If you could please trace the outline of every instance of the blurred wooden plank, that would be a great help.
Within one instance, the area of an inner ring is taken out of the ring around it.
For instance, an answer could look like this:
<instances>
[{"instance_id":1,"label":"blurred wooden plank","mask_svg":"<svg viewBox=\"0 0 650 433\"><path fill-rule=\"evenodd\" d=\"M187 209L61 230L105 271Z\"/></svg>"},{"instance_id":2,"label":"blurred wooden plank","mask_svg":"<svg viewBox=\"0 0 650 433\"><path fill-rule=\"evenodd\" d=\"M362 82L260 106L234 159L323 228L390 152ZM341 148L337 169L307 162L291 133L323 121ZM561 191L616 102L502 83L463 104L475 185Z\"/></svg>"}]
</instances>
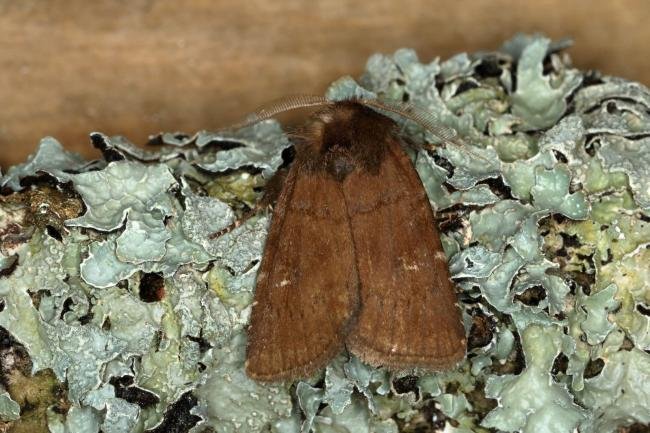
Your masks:
<instances>
[{"instance_id":1,"label":"blurred wooden plank","mask_svg":"<svg viewBox=\"0 0 650 433\"><path fill-rule=\"evenodd\" d=\"M265 101L289 93L322 92L328 83L344 74L359 75L368 56L375 52L391 52L400 47L415 47L423 61L464 51L495 48L517 31L541 31L555 38L573 36L577 45L570 51L576 65L650 83L650 58L644 45L649 38L650 1L636 0L616 2L580 0L541 0L533 3L514 0L471 1L379 0L270 1L266 0L228 1L189 0L81 1L0 0L0 165L6 167L22 160L33 150L41 136L55 135L66 147L94 156L86 134L97 129L109 134L123 134L136 143L143 143L148 135L163 130L191 131L228 125Z\"/></svg>"}]
</instances>

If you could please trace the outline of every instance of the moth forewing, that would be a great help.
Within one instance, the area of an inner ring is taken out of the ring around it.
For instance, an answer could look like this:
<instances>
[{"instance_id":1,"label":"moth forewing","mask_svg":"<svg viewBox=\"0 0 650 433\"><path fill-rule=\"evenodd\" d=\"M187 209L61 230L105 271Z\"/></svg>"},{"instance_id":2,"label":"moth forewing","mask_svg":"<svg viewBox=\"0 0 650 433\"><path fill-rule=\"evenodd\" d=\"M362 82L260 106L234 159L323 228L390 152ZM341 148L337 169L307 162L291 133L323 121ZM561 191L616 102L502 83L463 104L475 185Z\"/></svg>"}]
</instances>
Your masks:
<instances>
[{"instance_id":1,"label":"moth forewing","mask_svg":"<svg viewBox=\"0 0 650 433\"><path fill-rule=\"evenodd\" d=\"M313 173L298 162L291 169L275 207L258 276L248 335L246 370L250 377L263 381L276 381L307 376L322 367L344 347L344 340L349 324L358 309L358 286L352 241L346 222L344 204L338 182L323 174Z\"/></svg>"},{"instance_id":2,"label":"moth forewing","mask_svg":"<svg viewBox=\"0 0 650 433\"><path fill-rule=\"evenodd\" d=\"M360 281L361 308L355 326L347 337L347 347L361 359L372 365L401 369L420 367L433 370L448 369L464 358L466 345L464 329L446 259L428 199L420 180L409 159L396 138L390 141L390 148L382 162L378 176L363 171L350 175L344 187L348 204L359 200L360 188L375 189L373 196L378 198L374 206L365 212L349 213Z\"/></svg>"}]
</instances>

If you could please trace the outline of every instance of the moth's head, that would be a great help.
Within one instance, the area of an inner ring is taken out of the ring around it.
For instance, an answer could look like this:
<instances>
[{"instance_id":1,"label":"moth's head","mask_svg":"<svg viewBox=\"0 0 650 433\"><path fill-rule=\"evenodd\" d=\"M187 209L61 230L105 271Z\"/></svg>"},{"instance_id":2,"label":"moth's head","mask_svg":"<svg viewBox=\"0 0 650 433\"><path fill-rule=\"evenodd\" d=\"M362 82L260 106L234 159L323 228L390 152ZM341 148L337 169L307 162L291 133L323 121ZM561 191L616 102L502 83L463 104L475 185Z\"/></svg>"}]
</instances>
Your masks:
<instances>
[{"instance_id":1,"label":"moth's head","mask_svg":"<svg viewBox=\"0 0 650 433\"><path fill-rule=\"evenodd\" d=\"M309 153L314 157L325 163L325 168L338 179L342 179L357 166L371 171L376 167L383 154L387 140L394 136L396 129L396 125L394 121L360 102L353 100L347 100L334 103L315 113L306 130L308 138Z\"/></svg>"},{"instance_id":2,"label":"moth's head","mask_svg":"<svg viewBox=\"0 0 650 433\"><path fill-rule=\"evenodd\" d=\"M333 102L322 96L306 95L291 95L272 102L254 112L244 121L232 126L232 129L248 126L287 111L309 107L325 107L313 115L307 125L292 135L298 148L297 157L303 165L315 168L325 168L339 179L343 179L355 167L360 167L374 172L385 152L387 142L396 138L396 123L383 113L391 113L418 124L442 142L454 140L457 134L454 130L440 124L436 116L409 104L382 101L374 99L352 99L344 101Z\"/></svg>"},{"instance_id":3,"label":"moth's head","mask_svg":"<svg viewBox=\"0 0 650 433\"><path fill-rule=\"evenodd\" d=\"M320 149L320 153L326 153L338 148L347 149L352 149L369 141L380 141L388 135L394 132L396 125L391 119L356 101L352 100L338 102L314 114L316 130L319 134L319 138L322 143Z\"/></svg>"}]
</instances>

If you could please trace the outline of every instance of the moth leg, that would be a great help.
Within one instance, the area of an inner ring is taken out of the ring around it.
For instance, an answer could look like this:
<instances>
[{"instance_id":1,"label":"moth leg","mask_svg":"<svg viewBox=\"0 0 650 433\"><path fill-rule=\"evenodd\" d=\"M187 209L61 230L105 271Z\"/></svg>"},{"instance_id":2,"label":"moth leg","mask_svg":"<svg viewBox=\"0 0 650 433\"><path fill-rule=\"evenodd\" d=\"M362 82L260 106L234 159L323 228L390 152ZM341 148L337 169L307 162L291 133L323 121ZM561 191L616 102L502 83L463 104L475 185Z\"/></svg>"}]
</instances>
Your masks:
<instances>
[{"instance_id":1,"label":"moth leg","mask_svg":"<svg viewBox=\"0 0 650 433\"><path fill-rule=\"evenodd\" d=\"M209 235L209 239L215 239L220 237L232 231L242 225L251 218L269 206L261 206L259 202L250 210L245 213L242 217L235 220L228 226L224 228Z\"/></svg>"},{"instance_id":2,"label":"moth leg","mask_svg":"<svg viewBox=\"0 0 650 433\"><path fill-rule=\"evenodd\" d=\"M281 168L268 180L264 188L264 193L259 202L260 207L264 207L273 206L277 201L283 188L287 178L289 170L286 168Z\"/></svg>"}]
</instances>

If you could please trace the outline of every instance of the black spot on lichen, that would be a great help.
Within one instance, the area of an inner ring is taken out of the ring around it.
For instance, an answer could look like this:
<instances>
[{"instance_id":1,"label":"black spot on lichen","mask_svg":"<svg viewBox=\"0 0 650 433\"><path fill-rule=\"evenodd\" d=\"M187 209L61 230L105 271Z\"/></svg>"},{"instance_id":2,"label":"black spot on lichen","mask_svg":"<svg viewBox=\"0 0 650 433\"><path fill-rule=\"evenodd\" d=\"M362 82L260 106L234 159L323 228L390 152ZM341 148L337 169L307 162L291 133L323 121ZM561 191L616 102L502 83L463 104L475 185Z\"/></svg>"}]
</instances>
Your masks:
<instances>
[{"instance_id":1,"label":"black spot on lichen","mask_svg":"<svg viewBox=\"0 0 650 433\"><path fill-rule=\"evenodd\" d=\"M565 155L559 151L557 150L552 150L553 153L556 160L564 164L567 164L568 162L568 161Z\"/></svg>"},{"instance_id":2,"label":"black spot on lichen","mask_svg":"<svg viewBox=\"0 0 650 433\"><path fill-rule=\"evenodd\" d=\"M55 239L60 242L62 242L63 238L59 230L58 230L54 227L50 225L46 225L46 233L51 237Z\"/></svg>"},{"instance_id":3,"label":"black spot on lichen","mask_svg":"<svg viewBox=\"0 0 650 433\"><path fill-rule=\"evenodd\" d=\"M51 296L51 292L50 291L46 289L42 289L34 291L35 290L28 289L27 291L33 304L36 309L39 309L41 300L45 297L49 297Z\"/></svg>"},{"instance_id":4,"label":"black spot on lichen","mask_svg":"<svg viewBox=\"0 0 650 433\"><path fill-rule=\"evenodd\" d=\"M110 317L106 317L103 322L101 328L105 331L110 331L111 327L111 322Z\"/></svg>"},{"instance_id":5,"label":"black spot on lichen","mask_svg":"<svg viewBox=\"0 0 650 433\"><path fill-rule=\"evenodd\" d=\"M581 244L578 236L564 233L561 233L563 242L563 247L565 250L565 255L567 249L578 248L582 245Z\"/></svg>"},{"instance_id":6,"label":"black spot on lichen","mask_svg":"<svg viewBox=\"0 0 650 433\"><path fill-rule=\"evenodd\" d=\"M458 95L469 90L479 87L479 86L476 82L467 80L461 83L456 90L455 95Z\"/></svg>"},{"instance_id":7,"label":"black spot on lichen","mask_svg":"<svg viewBox=\"0 0 650 433\"><path fill-rule=\"evenodd\" d=\"M144 273L140 279L139 292L140 299L144 302L157 302L163 299L165 294L164 279L160 274L154 273Z\"/></svg>"},{"instance_id":8,"label":"black spot on lichen","mask_svg":"<svg viewBox=\"0 0 650 433\"><path fill-rule=\"evenodd\" d=\"M164 335L163 330L159 329L155 332L155 333L153 337L152 344L152 349L153 347L155 352L160 350L160 346L163 340Z\"/></svg>"},{"instance_id":9,"label":"black spot on lichen","mask_svg":"<svg viewBox=\"0 0 650 433\"><path fill-rule=\"evenodd\" d=\"M63 321L64 316L66 313L71 311L74 304L73 300L70 298L66 298L63 304L61 313L59 318Z\"/></svg>"},{"instance_id":10,"label":"black spot on lichen","mask_svg":"<svg viewBox=\"0 0 650 433\"><path fill-rule=\"evenodd\" d=\"M593 360L589 360L586 366L583 374L585 379L588 379L596 376L600 374L605 364L603 360L599 358Z\"/></svg>"},{"instance_id":11,"label":"black spot on lichen","mask_svg":"<svg viewBox=\"0 0 650 433\"><path fill-rule=\"evenodd\" d=\"M87 313L79 318L78 320L81 325L84 325L90 323L91 320L93 319L94 315L91 309L89 309Z\"/></svg>"},{"instance_id":12,"label":"black spot on lichen","mask_svg":"<svg viewBox=\"0 0 650 433\"><path fill-rule=\"evenodd\" d=\"M197 398L189 391L181 396L179 400L170 406L165 413L162 423L155 428L146 431L146 433L186 433L202 419L190 413L191 409L197 405Z\"/></svg>"},{"instance_id":13,"label":"black spot on lichen","mask_svg":"<svg viewBox=\"0 0 650 433\"><path fill-rule=\"evenodd\" d=\"M418 381L418 377L409 375L395 379L393 382L393 388L397 394L405 394L411 392L415 393L417 397L419 393L419 389L417 386Z\"/></svg>"},{"instance_id":14,"label":"black spot on lichen","mask_svg":"<svg viewBox=\"0 0 650 433\"><path fill-rule=\"evenodd\" d=\"M488 186L493 193L503 200L510 200L515 199L511 192L511 188L507 185L503 181L502 177L498 176L493 178L487 178L477 183L479 184L483 184Z\"/></svg>"},{"instance_id":15,"label":"black spot on lichen","mask_svg":"<svg viewBox=\"0 0 650 433\"><path fill-rule=\"evenodd\" d=\"M443 210L437 213L436 214L436 219L439 225L439 229L443 232L447 233L451 232L460 231L463 227L463 217L467 209L468 208L458 205Z\"/></svg>"},{"instance_id":16,"label":"black spot on lichen","mask_svg":"<svg viewBox=\"0 0 650 433\"><path fill-rule=\"evenodd\" d=\"M568 367L569 360L564 353L559 353L556 357L552 366L551 373L557 381L560 375L565 375Z\"/></svg>"},{"instance_id":17,"label":"black spot on lichen","mask_svg":"<svg viewBox=\"0 0 650 433\"><path fill-rule=\"evenodd\" d=\"M606 111L610 114L617 114L619 111L617 106L615 102L613 101L608 101L605 105Z\"/></svg>"},{"instance_id":18,"label":"black spot on lichen","mask_svg":"<svg viewBox=\"0 0 650 433\"><path fill-rule=\"evenodd\" d=\"M503 69L503 61L496 56L487 56L481 60L479 64L475 66L475 71L479 76L484 77L500 77L502 73Z\"/></svg>"},{"instance_id":19,"label":"black spot on lichen","mask_svg":"<svg viewBox=\"0 0 650 433\"><path fill-rule=\"evenodd\" d=\"M582 83L581 87L586 87L603 83L602 77L602 73L597 70L587 70L583 75Z\"/></svg>"},{"instance_id":20,"label":"black spot on lichen","mask_svg":"<svg viewBox=\"0 0 650 433\"><path fill-rule=\"evenodd\" d=\"M93 146L101 151L104 158L107 162L120 161L125 159L124 155L109 145L109 144L101 134L91 134L90 136L91 142Z\"/></svg>"},{"instance_id":21,"label":"black spot on lichen","mask_svg":"<svg viewBox=\"0 0 650 433\"><path fill-rule=\"evenodd\" d=\"M4 350L8 348L16 346L21 346L5 328L0 326L0 350Z\"/></svg>"},{"instance_id":22,"label":"black spot on lichen","mask_svg":"<svg viewBox=\"0 0 650 433\"><path fill-rule=\"evenodd\" d=\"M148 391L133 385L134 384L134 380L132 376L124 376L120 377L112 377L109 383L114 386L116 397L121 398L142 408L150 407L159 402L159 398L154 394Z\"/></svg>"},{"instance_id":23,"label":"black spot on lichen","mask_svg":"<svg viewBox=\"0 0 650 433\"><path fill-rule=\"evenodd\" d=\"M647 306L643 304L638 304L636 307L637 311L641 314L646 316L650 316L650 308Z\"/></svg>"},{"instance_id":24,"label":"black spot on lichen","mask_svg":"<svg viewBox=\"0 0 650 433\"><path fill-rule=\"evenodd\" d=\"M527 289L522 293L515 296L516 300L526 305L531 306L538 306L542 300L546 299L546 292L542 285L535 285Z\"/></svg>"},{"instance_id":25,"label":"black spot on lichen","mask_svg":"<svg viewBox=\"0 0 650 433\"><path fill-rule=\"evenodd\" d=\"M4 269L0 270L0 277L5 277L11 275L17 267L18 266L18 262L17 255L13 255L13 261L9 266Z\"/></svg>"},{"instance_id":26,"label":"black spot on lichen","mask_svg":"<svg viewBox=\"0 0 650 433\"><path fill-rule=\"evenodd\" d=\"M434 155L433 158L435 164L444 169L448 172L447 177L448 179L452 177L453 177L454 172L455 168L454 167L447 159L443 157L438 155Z\"/></svg>"},{"instance_id":27,"label":"black spot on lichen","mask_svg":"<svg viewBox=\"0 0 650 433\"><path fill-rule=\"evenodd\" d=\"M201 353L204 353L211 348L212 348L212 345L201 335L197 337L196 337L189 335L186 337L191 341L195 342L199 345L199 349ZM202 331L201 329L201 333L202 335Z\"/></svg>"},{"instance_id":28,"label":"black spot on lichen","mask_svg":"<svg viewBox=\"0 0 650 433\"><path fill-rule=\"evenodd\" d=\"M612 248L607 248L606 253L606 257L601 260L601 266L607 265L613 261L613 255L611 249Z\"/></svg>"},{"instance_id":29,"label":"black spot on lichen","mask_svg":"<svg viewBox=\"0 0 650 433\"><path fill-rule=\"evenodd\" d=\"M587 135L585 139L585 144L584 149L587 154L591 157L595 157L597 148L601 147L600 146L600 139L592 135Z\"/></svg>"},{"instance_id":30,"label":"black spot on lichen","mask_svg":"<svg viewBox=\"0 0 650 433\"><path fill-rule=\"evenodd\" d=\"M468 350L486 346L492 341L495 324L493 320L489 317L479 308L473 308L469 311L472 317L472 325L470 329L468 340Z\"/></svg>"}]
</instances>

